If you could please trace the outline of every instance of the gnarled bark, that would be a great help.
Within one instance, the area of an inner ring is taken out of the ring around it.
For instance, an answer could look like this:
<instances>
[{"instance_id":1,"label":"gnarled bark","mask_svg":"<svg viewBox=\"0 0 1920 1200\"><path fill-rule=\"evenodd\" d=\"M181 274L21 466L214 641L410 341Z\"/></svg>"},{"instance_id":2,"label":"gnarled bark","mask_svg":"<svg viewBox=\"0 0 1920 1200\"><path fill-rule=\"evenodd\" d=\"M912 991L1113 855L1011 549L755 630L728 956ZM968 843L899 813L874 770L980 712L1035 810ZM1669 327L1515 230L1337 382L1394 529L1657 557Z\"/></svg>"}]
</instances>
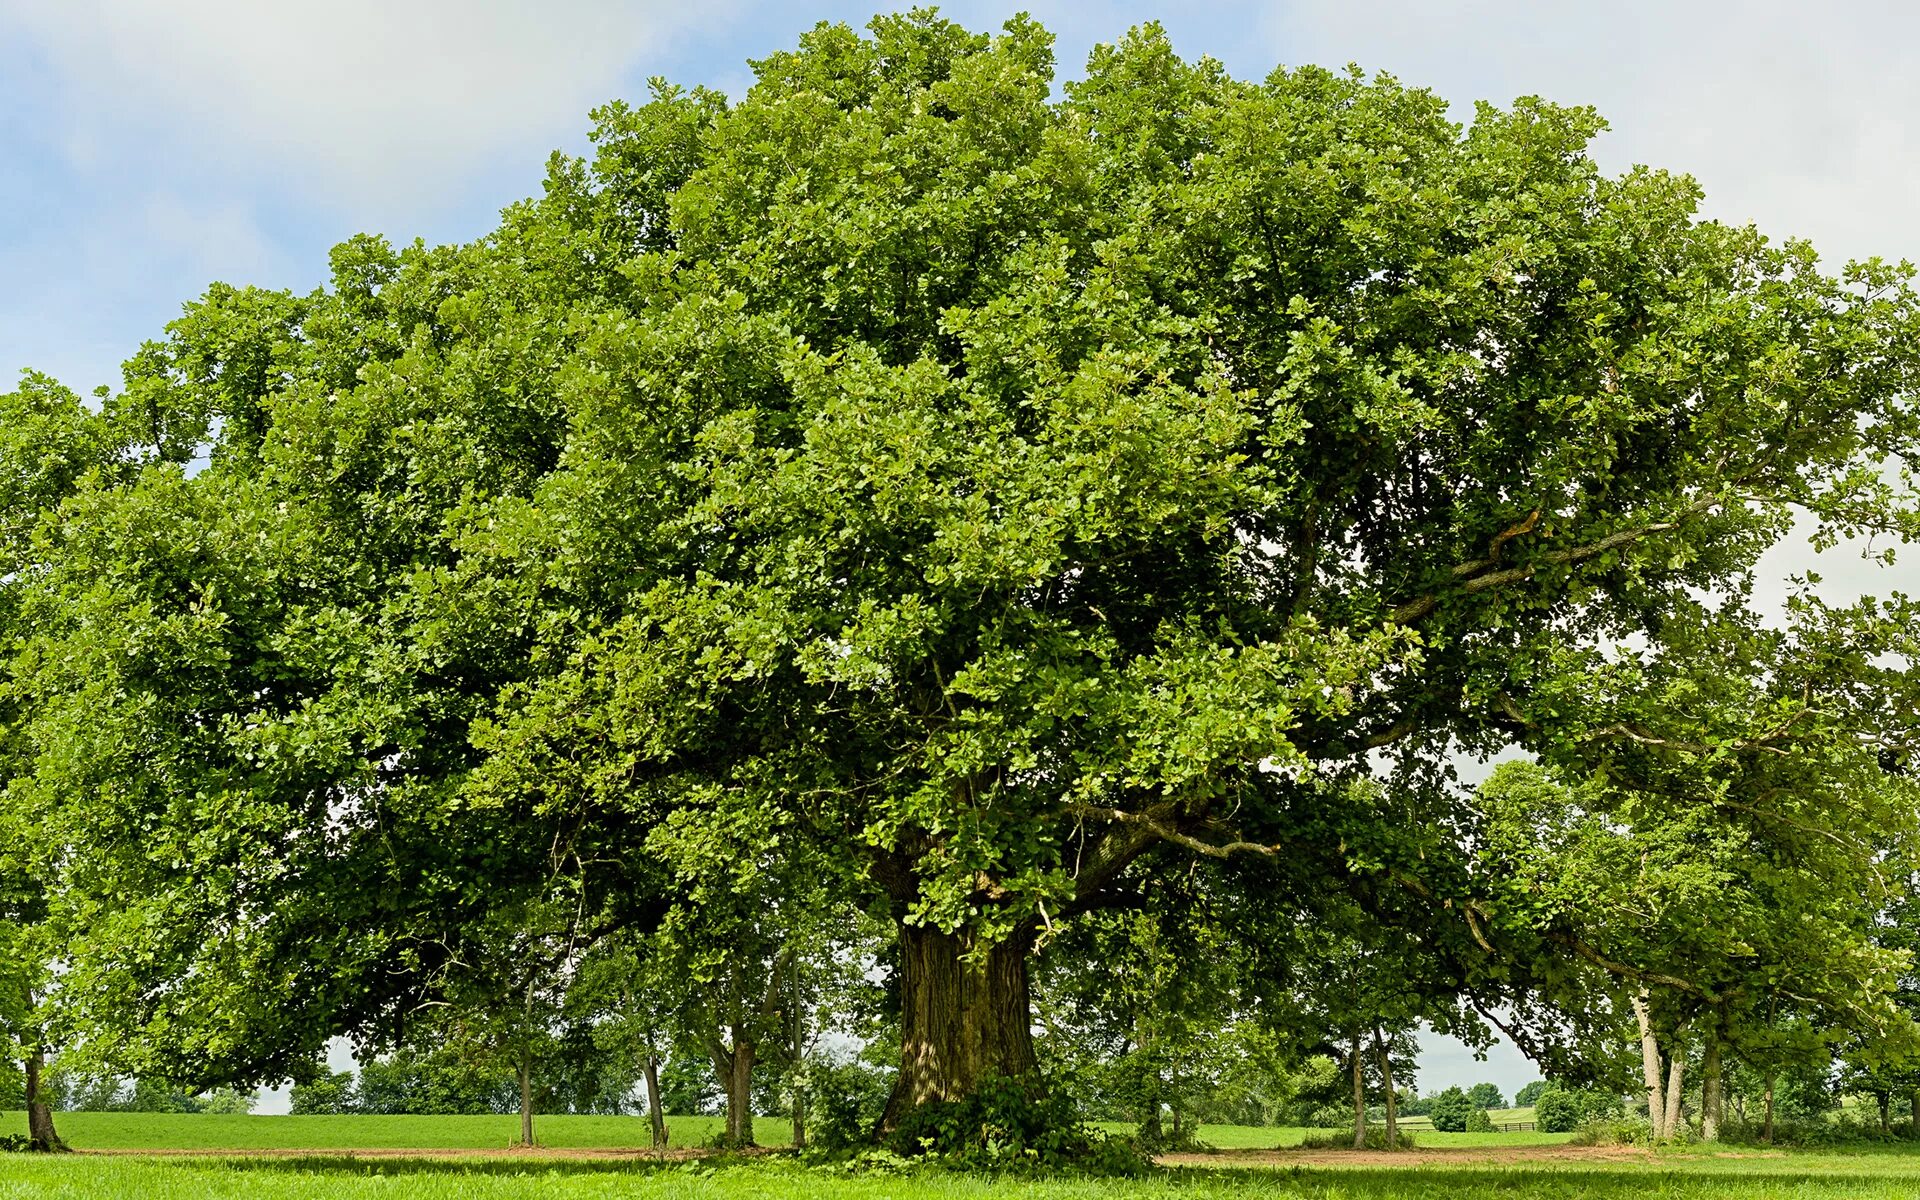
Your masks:
<instances>
[{"instance_id":1,"label":"gnarled bark","mask_svg":"<svg viewBox=\"0 0 1920 1200\"><path fill-rule=\"evenodd\" d=\"M950 933L902 923L899 929L902 1052L900 1071L882 1119L882 1130L894 1129L914 1109L925 1103L960 1099L973 1093L982 1081L992 1077L1037 1078L1037 1062L1033 1045L1027 957L1032 945L1032 932L1026 929L973 955L976 935L969 932Z\"/></svg>"}]
</instances>

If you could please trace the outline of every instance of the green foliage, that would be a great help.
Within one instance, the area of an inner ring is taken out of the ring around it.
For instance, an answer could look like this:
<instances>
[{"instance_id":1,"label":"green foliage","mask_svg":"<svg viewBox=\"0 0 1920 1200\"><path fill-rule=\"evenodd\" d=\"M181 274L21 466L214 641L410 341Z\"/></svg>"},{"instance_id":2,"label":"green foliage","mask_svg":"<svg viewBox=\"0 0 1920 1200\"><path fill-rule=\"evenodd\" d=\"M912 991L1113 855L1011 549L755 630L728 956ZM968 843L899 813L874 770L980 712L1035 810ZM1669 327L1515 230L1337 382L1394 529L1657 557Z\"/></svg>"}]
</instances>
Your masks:
<instances>
[{"instance_id":1,"label":"green foliage","mask_svg":"<svg viewBox=\"0 0 1920 1200\"><path fill-rule=\"evenodd\" d=\"M320 1115L349 1113L358 1111L358 1098L355 1087L355 1077L352 1071L334 1072L322 1069L317 1071L309 1078L297 1079L291 1086L289 1108L292 1115Z\"/></svg>"},{"instance_id":2,"label":"green foliage","mask_svg":"<svg viewBox=\"0 0 1920 1200\"><path fill-rule=\"evenodd\" d=\"M1505 1103L1498 1087L1491 1083L1483 1082L1471 1086L1467 1092L1470 1102L1478 1109L1484 1110L1505 1108Z\"/></svg>"},{"instance_id":3,"label":"green foliage","mask_svg":"<svg viewBox=\"0 0 1920 1200\"><path fill-rule=\"evenodd\" d=\"M1036 1097L1029 1081L997 1078L986 1081L966 1099L925 1103L912 1110L886 1138L886 1145L895 1153L911 1158L927 1157L955 1169L1013 1173L1071 1171L1099 1175L1138 1175L1149 1165L1126 1141L1096 1132L1081 1121L1070 1100L1058 1093Z\"/></svg>"},{"instance_id":4,"label":"green foliage","mask_svg":"<svg viewBox=\"0 0 1920 1200\"><path fill-rule=\"evenodd\" d=\"M1346 1134L1310 1132L1302 1139L1301 1148L1311 1150L1353 1149L1353 1139L1350 1129ZM1378 1151L1389 1149L1385 1126L1369 1124L1364 1135L1364 1149ZM1395 1149L1413 1149L1417 1144L1414 1134L1404 1129L1396 1129Z\"/></svg>"},{"instance_id":5,"label":"green foliage","mask_svg":"<svg viewBox=\"0 0 1920 1200\"><path fill-rule=\"evenodd\" d=\"M514 1080L495 1069L479 1068L456 1053L445 1050L419 1051L404 1049L361 1064L356 1087L354 1111L371 1114L464 1114L513 1112L519 1107Z\"/></svg>"},{"instance_id":6,"label":"green foliage","mask_svg":"<svg viewBox=\"0 0 1920 1200\"><path fill-rule=\"evenodd\" d=\"M1454 1085L1431 1097L1428 1115L1433 1128L1437 1131L1450 1132L1463 1132L1468 1130L1471 1116L1478 1111L1463 1090Z\"/></svg>"},{"instance_id":7,"label":"green foliage","mask_svg":"<svg viewBox=\"0 0 1920 1200\"><path fill-rule=\"evenodd\" d=\"M1516 1093L1514 1099L1514 1106L1521 1108L1533 1106L1541 1094L1550 1089L1551 1085L1547 1080L1534 1080L1522 1086Z\"/></svg>"},{"instance_id":8,"label":"green foliage","mask_svg":"<svg viewBox=\"0 0 1920 1200\"><path fill-rule=\"evenodd\" d=\"M15 1048L67 1033L76 1062L186 1089L286 1076L342 1033L397 1054L362 1073L358 1103L378 1111L494 1108L514 1067L588 1061L584 1043L682 1041L669 1094L694 1105L696 1058L777 1045L796 1079L821 985L793 978L829 921L855 909L942 940L953 980L965 954L1040 942L1066 962L1040 1013L1114 1066L1088 1085L1147 1124L1220 1095L1244 1112L1300 1104L1289 1024L1367 1078L1420 1018L1460 1024L1490 1003L1520 1014L1569 1078L1614 1078L1631 987L1643 983L1669 1053L1704 1026L1772 1064L1848 1035L1866 1071L1916 1051L1887 912L1904 885L1883 867L1920 807L1897 777L1913 712L1911 602L1795 603L1782 627L1752 612L1754 566L1804 518L1817 538L1920 536L1910 479L1883 467L1916 460L1920 311L1910 269L1873 261L1825 275L1812 248L1697 218L1698 186L1660 171L1605 176L1589 154L1599 115L1531 99L1454 122L1446 99L1388 78L1299 66L1236 81L1213 60L1181 61L1157 25L1132 30L1059 85L1048 33L1024 17L985 35L920 10L855 30L825 24L763 60L739 101L658 83L649 102L597 110L591 159L554 159L543 191L466 247L344 242L309 296L217 284L135 355L100 415L37 375L0 400L0 777L0 1017ZM1064 1107L927 1052L901 1024L901 1055L955 1072L913 1116L916 1152L989 1166L1102 1156ZM935 1013L1028 1079L1026 995L927 1005L912 967L885 956L897 1011ZM619 942L672 990L581 986L594 949ZM542 1085L556 1106L606 1107L618 1076L581 1069ZM1528 752L1461 805L1449 755ZM1441 1095L1435 1128L1465 1128L1474 1104ZM457 1045L458 1069L404 1056Z\"/></svg>"},{"instance_id":9,"label":"green foliage","mask_svg":"<svg viewBox=\"0 0 1920 1200\"><path fill-rule=\"evenodd\" d=\"M816 1060L806 1065L807 1136L810 1146L833 1154L871 1144L873 1131L877 1128L892 1086L892 1075L857 1059L841 1062Z\"/></svg>"},{"instance_id":10,"label":"green foliage","mask_svg":"<svg viewBox=\"0 0 1920 1200\"><path fill-rule=\"evenodd\" d=\"M1599 1118L1586 1122L1573 1134L1572 1144L1586 1146L1606 1146L1610 1145L1637 1146L1652 1145L1655 1141L1649 1121L1643 1117Z\"/></svg>"},{"instance_id":11,"label":"green foliage","mask_svg":"<svg viewBox=\"0 0 1920 1200\"><path fill-rule=\"evenodd\" d=\"M1534 1099L1536 1129L1543 1132L1572 1132L1580 1126L1586 1115L1577 1096L1569 1092L1556 1088L1538 1092Z\"/></svg>"}]
</instances>

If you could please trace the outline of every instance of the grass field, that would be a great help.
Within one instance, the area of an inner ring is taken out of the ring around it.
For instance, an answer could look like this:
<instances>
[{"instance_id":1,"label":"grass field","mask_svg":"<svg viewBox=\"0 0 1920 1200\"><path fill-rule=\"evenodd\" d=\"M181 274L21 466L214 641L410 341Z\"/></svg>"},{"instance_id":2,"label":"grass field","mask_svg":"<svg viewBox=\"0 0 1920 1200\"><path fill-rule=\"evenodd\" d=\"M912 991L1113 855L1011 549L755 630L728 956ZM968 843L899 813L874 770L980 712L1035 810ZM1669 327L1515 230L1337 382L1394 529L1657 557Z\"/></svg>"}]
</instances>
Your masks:
<instances>
[{"instance_id":1,"label":"grass field","mask_svg":"<svg viewBox=\"0 0 1920 1200\"><path fill-rule=\"evenodd\" d=\"M318 1150L365 1149L460 1150L504 1149L518 1138L518 1116L260 1116L75 1112L56 1115L61 1136L79 1150ZM642 1117L537 1116L536 1139L554 1149L644 1148L650 1139ZM1201 1142L1224 1151L1298 1147L1309 1131L1298 1128L1207 1125L1198 1131ZM1554 1145L1566 1142L1570 1135L1521 1132L1488 1134L1442 1133L1414 1126L1419 1146L1444 1149ZM677 1147L700 1147L721 1131L721 1117L671 1117L672 1144ZM783 1117L756 1118L755 1134L763 1146L786 1146L791 1128ZM0 1113L0 1130L25 1130L24 1113ZM1131 1133L1130 1125L1101 1124L1110 1133Z\"/></svg>"},{"instance_id":2,"label":"grass field","mask_svg":"<svg viewBox=\"0 0 1920 1200\"><path fill-rule=\"evenodd\" d=\"M1299 1141L1301 1130L1204 1127L1201 1136L1222 1152L1183 1159L1180 1165L1140 1181L1029 1181L932 1173L858 1174L776 1158L670 1162L564 1157L585 1148L632 1147L646 1140L639 1118L541 1117L537 1131L554 1154L504 1152L517 1117L243 1117L200 1115L69 1113L59 1117L64 1134L83 1150L121 1150L121 1155L0 1155L0 1200L236 1197L246 1200L447 1197L631 1197L724 1200L782 1197L864 1200L963 1200L1003 1196L1050 1200L1246 1200L1266 1196L1338 1200L1470 1200L1481 1195L1526 1200L1826 1200L1843 1197L1882 1200L1920 1196L1920 1146L1841 1152L1584 1151L1563 1146L1565 1135L1425 1133L1410 1157L1273 1150ZM677 1118L675 1143L693 1145L713 1132L716 1118ZM397 1156L355 1159L337 1151L382 1148L404 1152ZM427 1150L501 1150L499 1155L435 1158ZM758 1130L769 1143L786 1132L785 1122L767 1118ZM149 1157L140 1150L204 1151L194 1156ZM22 1126L21 1114L3 1114L0 1130ZM247 1155L249 1151L316 1150L314 1154Z\"/></svg>"},{"instance_id":3,"label":"grass field","mask_svg":"<svg viewBox=\"0 0 1920 1200\"><path fill-rule=\"evenodd\" d=\"M641 1197L662 1200L810 1200L984 1200L992 1196L1037 1200L1248 1200L1257 1197L1298 1197L1307 1200L1467 1200L1488 1195L1514 1200L1902 1200L1920 1194L1920 1162L1910 1155L1720 1160L1683 1156L1587 1165L1487 1164L1407 1168L1180 1169L1137 1181L1029 1181L936 1174L846 1175L775 1160L720 1166L692 1163L651 1166L626 1163L527 1160L173 1159L8 1156L0 1161L0 1199L195 1200L200 1197L257 1200L395 1198Z\"/></svg>"}]
</instances>

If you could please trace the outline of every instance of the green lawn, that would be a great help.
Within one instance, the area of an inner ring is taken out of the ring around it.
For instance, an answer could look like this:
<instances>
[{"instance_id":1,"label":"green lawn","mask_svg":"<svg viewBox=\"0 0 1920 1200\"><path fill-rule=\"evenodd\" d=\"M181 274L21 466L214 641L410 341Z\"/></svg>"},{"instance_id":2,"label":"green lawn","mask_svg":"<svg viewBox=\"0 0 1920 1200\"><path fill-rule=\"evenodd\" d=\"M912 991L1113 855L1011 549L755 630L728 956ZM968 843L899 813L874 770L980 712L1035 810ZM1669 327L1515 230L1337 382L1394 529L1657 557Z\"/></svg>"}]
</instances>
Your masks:
<instances>
[{"instance_id":1,"label":"green lawn","mask_svg":"<svg viewBox=\"0 0 1920 1200\"><path fill-rule=\"evenodd\" d=\"M1705 1152L1529 1154L1529 1149L1565 1142L1566 1135L1422 1133L1421 1149L1467 1149L1442 1161L1383 1167L1378 1157L1320 1156L1307 1165L1246 1152L1297 1145L1304 1130L1203 1126L1202 1139L1226 1152L1200 1166L1168 1170L1142 1181L1019 1181L930 1173L860 1174L775 1159L667 1163L504 1154L517 1129L516 1117L298 1117L69 1113L58 1117L65 1136L84 1150L208 1150L206 1157L0 1155L0 1200L48 1197L273 1200L379 1197L627 1197L717 1200L782 1197L858 1200L971 1200L1005 1196L1049 1200L1251 1200L1255 1197L1298 1197L1310 1200L1465 1200L1487 1195L1517 1200L1894 1200L1920 1196L1920 1145L1854 1152ZM555 1149L637 1147L647 1138L640 1118L542 1117L536 1125L542 1142ZM407 1157L364 1159L322 1154L248 1158L246 1150L336 1150L349 1148L418 1150L501 1149L501 1156L442 1159ZM695 1145L716 1131L717 1118L675 1118L675 1144ZM769 1118L757 1124L763 1141L775 1142L786 1133L786 1122ZM0 1114L0 1130L24 1127L21 1113Z\"/></svg>"},{"instance_id":2,"label":"green lawn","mask_svg":"<svg viewBox=\"0 0 1920 1200\"><path fill-rule=\"evenodd\" d=\"M518 1115L448 1116L278 1116L73 1112L56 1114L56 1126L63 1139L77 1149L128 1150L155 1149L196 1150L505 1149L519 1138ZM536 1141L554 1148L644 1148L651 1143L645 1117L541 1116L535 1118ZM673 1117L669 1119L673 1146L701 1146L724 1127L721 1117ZM791 1127L785 1118L756 1118L755 1133L762 1145L787 1145ZM25 1131L24 1113L0 1113L0 1131Z\"/></svg>"},{"instance_id":3,"label":"green lawn","mask_svg":"<svg viewBox=\"0 0 1920 1200\"><path fill-rule=\"evenodd\" d=\"M247 1116L76 1112L56 1114L56 1124L64 1139L78 1149L126 1150L159 1149L177 1150L504 1149L518 1138L518 1116ZM537 1116L535 1137L543 1145L555 1148L641 1148L650 1144L646 1123L642 1117ZM1269 1149L1299 1146L1309 1131L1301 1128L1204 1125L1198 1133L1203 1144L1223 1150ZM1566 1142L1571 1135L1517 1132L1489 1134L1437 1133L1428 1128L1413 1127L1421 1148L1454 1148L1552 1145ZM672 1144L677 1147L701 1146L721 1130L721 1117L671 1117ZM783 1146L789 1142L790 1126L784 1117L756 1118L755 1133L762 1145ZM0 1113L0 1130L25 1131L24 1113ZM1099 1127L1114 1133L1132 1132L1129 1125L1104 1123Z\"/></svg>"},{"instance_id":4,"label":"green lawn","mask_svg":"<svg viewBox=\"0 0 1920 1200\"><path fill-rule=\"evenodd\" d=\"M854 1176L782 1162L640 1166L624 1163L519 1160L166 1159L11 1156L0 1158L0 1200L64 1198L75 1200L197 1200L201 1197L257 1200L394 1198L615 1197L720 1200L832 1198L836 1200L985 1200L993 1196L1042 1200L1251 1200L1255 1197L1298 1197L1313 1200L1464 1200L1485 1195L1520 1200L1907 1200L1920 1192L1920 1158L1892 1154L1718 1159L1693 1155L1663 1156L1648 1162L1415 1168L1411 1169L1181 1170L1140 1181L1027 1181L932 1174Z\"/></svg>"}]
</instances>

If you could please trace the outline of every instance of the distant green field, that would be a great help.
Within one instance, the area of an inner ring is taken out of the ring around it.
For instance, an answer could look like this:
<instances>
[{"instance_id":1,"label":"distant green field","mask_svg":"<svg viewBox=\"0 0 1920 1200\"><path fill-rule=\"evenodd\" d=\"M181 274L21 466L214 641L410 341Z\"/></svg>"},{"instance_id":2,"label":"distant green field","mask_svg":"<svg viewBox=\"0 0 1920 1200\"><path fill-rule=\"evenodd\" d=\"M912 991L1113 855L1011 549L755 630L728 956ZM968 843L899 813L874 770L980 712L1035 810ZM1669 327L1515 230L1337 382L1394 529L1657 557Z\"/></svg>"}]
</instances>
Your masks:
<instances>
[{"instance_id":1,"label":"distant green field","mask_svg":"<svg viewBox=\"0 0 1920 1200\"><path fill-rule=\"evenodd\" d=\"M453 1116L253 1116L78 1112L56 1114L61 1136L77 1149L126 1150L188 1150L505 1149L519 1137L517 1115ZM642 1117L537 1116L536 1139L541 1145L559 1149L647 1147L650 1135ZM1198 1135L1203 1144L1225 1150L1298 1147L1309 1131L1301 1128L1204 1125ZM1487 1134L1440 1133L1414 1125L1415 1140L1423 1149L1552 1145L1566 1142L1570 1135L1522 1132ZM669 1119L674 1147L698 1147L715 1137L723 1125L720 1117L690 1116ZM770 1148L789 1144L791 1127L784 1117L756 1118L756 1140ZM24 1113L0 1113L0 1130L25 1131ZM1131 1133L1132 1126L1102 1122L1099 1127L1113 1133ZM1318 1131L1338 1137L1341 1131Z\"/></svg>"},{"instance_id":2,"label":"distant green field","mask_svg":"<svg viewBox=\"0 0 1920 1200\"><path fill-rule=\"evenodd\" d=\"M76 1149L127 1150L176 1150L505 1149L519 1138L518 1115L444 1116L282 1116L73 1112L56 1114L56 1126L63 1139ZM536 1116L535 1132L538 1143L558 1149L647 1147L651 1140L644 1117L570 1116ZM724 1124L718 1116L671 1117L669 1124L674 1147L698 1147L715 1137ZM754 1128L759 1142L771 1146L787 1145L791 1127L784 1118L758 1118ZM0 1113L0 1131L25 1132L24 1113Z\"/></svg>"},{"instance_id":3,"label":"distant green field","mask_svg":"<svg viewBox=\"0 0 1920 1200\"><path fill-rule=\"evenodd\" d=\"M0 1156L0 1200L226 1200L363 1200L374 1197L428 1200L493 1200L508 1197L639 1197L663 1200L976 1200L1004 1197L1045 1200L1249 1200L1254 1197L1298 1197L1304 1200L1469 1200L1484 1196L1522 1200L1906 1200L1920 1193L1920 1158L1891 1154L1723 1159L1667 1155L1650 1161L1421 1167L1166 1171L1141 1181L1027 1181L930 1173L854 1175L777 1160L718 1165L690 1163L656 1166L600 1162L531 1160L169 1159Z\"/></svg>"}]
</instances>

